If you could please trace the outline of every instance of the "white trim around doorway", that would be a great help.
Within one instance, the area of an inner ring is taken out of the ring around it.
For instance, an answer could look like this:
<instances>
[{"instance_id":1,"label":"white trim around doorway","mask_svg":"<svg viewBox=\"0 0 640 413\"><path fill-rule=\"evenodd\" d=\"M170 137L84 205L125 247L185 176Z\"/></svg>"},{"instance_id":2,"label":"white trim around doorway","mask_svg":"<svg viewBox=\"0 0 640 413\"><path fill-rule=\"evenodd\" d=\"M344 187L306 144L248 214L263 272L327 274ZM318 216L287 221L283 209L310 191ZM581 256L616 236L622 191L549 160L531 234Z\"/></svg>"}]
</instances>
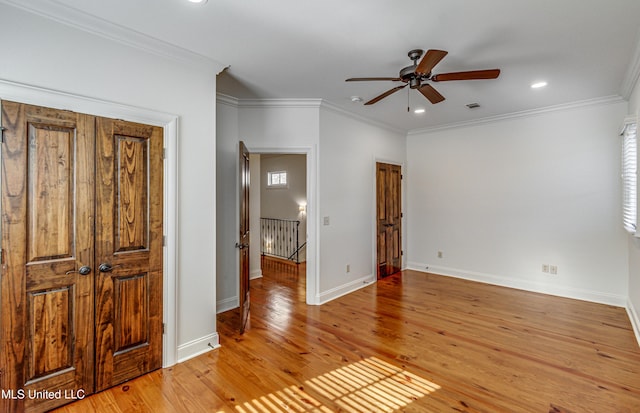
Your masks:
<instances>
[{"instance_id":1,"label":"white trim around doorway","mask_svg":"<svg viewBox=\"0 0 640 413\"><path fill-rule=\"evenodd\" d=\"M307 217L307 232L306 301L307 305L319 305L322 303L319 293L319 262L317 258L319 256L318 221L318 217L317 208L318 204L317 193L317 146L271 147L259 147L247 145L250 153L255 154L301 154L306 155L307 182L306 185L307 207L306 211Z\"/></svg>"}]
</instances>

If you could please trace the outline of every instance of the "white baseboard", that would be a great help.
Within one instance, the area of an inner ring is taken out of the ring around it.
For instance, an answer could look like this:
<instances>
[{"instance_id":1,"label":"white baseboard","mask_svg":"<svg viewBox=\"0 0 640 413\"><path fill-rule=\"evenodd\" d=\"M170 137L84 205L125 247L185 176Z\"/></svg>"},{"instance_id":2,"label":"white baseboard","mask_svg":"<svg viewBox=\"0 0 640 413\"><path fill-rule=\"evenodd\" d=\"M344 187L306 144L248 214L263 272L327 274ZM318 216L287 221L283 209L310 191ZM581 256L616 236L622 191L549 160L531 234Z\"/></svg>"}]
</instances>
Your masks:
<instances>
[{"instance_id":1,"label":"white baseboard","mask_svg":"<svg viewBox=\"0 0 640 413\"><path fill-rule=\"evenodd\" d=\"M431 273L501 286L562 297L605 304L624 308L627 304L627 297L620 295L604 293L578 289L570 287L559 286L520 279L515 279L497 275L457 269L426 264L421 263L409 262L406 268L418 271Z\"/></svg>"},{"instance_id":2,"label":"white baseboard","mask_svg":"<svg viewBox=\"0 0 640 413\"><path fill-rule=\"evenodd\" d=\"M178 363L180 363L220 347L218 334L217 332L203 337L178 346Z\"/></svg>"},{"instance_id":3,"label":"white baseboard","mask_svg":"<svg viewBox=\"0 0 640 413\"><path fill-rule=\"evenodd\" d=\"M220 313L234 309L239 307L239 297L237 296L232 296L234 297L227 298L216 302L216 314Z\"/></svg>"},{"instance_id":4,"label":"white baseboard","mask_svg":"<svg viewBox=\"0 0 640 413\"><path fill-rule=\"evenodd\" d=\"M355 291L359 289L367 286L374 282L375 282L375 276L371 274L334 288L322 293L318 295L318 303L323 304L330 301Z\"/></svg>"},{"instance_id":5,"label":"white baseboard","mask_svg":"<svg viewBox=\"0 0 640 413\"><path fill-rule=\"evenodd\" d=\"M250 276L250 280L251 280L264 277L263 276L262 271L261 269L259 269L251 271Z\"/></svg>"},{"instance_id":6,"label":"white baseboard","mask_svg":"<svg viewBox=\"0 0 640 413\"><path fill-rule=\"evenodd\" d=\"M639 346L640 346L640 317L633 304L631 300L627 300L627 304L626 309L628 314Z\"/></svg>"}]
</instances>

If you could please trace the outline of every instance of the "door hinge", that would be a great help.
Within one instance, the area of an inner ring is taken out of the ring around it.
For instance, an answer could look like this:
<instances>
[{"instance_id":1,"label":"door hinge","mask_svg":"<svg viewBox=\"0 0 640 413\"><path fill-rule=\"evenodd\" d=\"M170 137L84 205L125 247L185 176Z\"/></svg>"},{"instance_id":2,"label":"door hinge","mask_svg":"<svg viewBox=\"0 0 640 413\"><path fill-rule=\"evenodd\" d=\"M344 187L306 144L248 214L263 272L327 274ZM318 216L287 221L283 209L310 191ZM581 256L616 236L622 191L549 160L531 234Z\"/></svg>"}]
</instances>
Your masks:
<instances>
[{"instance_id":1,"label":"door hinge","mask_svg":"<svg viewBox=\"0 0 640 413\"><path fill-rule=\"evenodd\" d=\"M162 323L162 334L165 334L165 330L166 324L164 323Z\"/></svg>"},{"instance_id":2,"label":"door hinge","mask_svg":"<svg viewBox=\"0 0 640 413\"><path fill-rule=\"evenodd\" d=\"M401 181L403 178L403 174L401 174L400 177Z\"/></svg>"},{"instance_id":3,"label":"door hinge","mask_svg":"<svg viewBox=\"0 0 640 413\"><path fill-rule=\"evenodd\" d=\"M162 159L165 160L166 158L166 152L167 152L166 148L163 148L162 153Z\"/></svg>"},{"instance_id":4,"label":"door hinge","mask_svg":"<svg viewBox=\"0 0 640 413\"><path fill-rule=\"evenodd\" d=\"M0 249L0 264L4 265L5 263L5 251L4 249Z\"/></svg>"},{"instance_id":5,"label":"door hinge","mask_svg":"<svg viewBox=\"0 0 640 413\"><path fill-rule=\"evenodd\" d=\"M400 213L400 217L403 218L403 213Z\"/></svg>"},{"instance_id":6,"label":"door hinge","mask_svg":"<svg viewBox=\"0 0 640 413\"><path fill-rule=\"evenodd\" d=\"M404 253L402 249L401 251L401 255L402 257Z\"/></svg>"},{"instance_id":7,"label":"door hinge","mask_svg":"<svg viewBox=\"0 0 640 413\"><path fill-rule=\"evenodd\" d=\"M3 143L5 142L4 133L7 129L4 127L0 126L0 142Z\"/></svg>"},{"instance_id":8,"label":"door hinge","mask_svg":"<svg viewBox=\"0 0 640 413\"><path fill-rule=\"evenodd\" d=\"M162 246L165 247L167 243L167 238L168 237L164 236L162 238Z\"/></svg>"}]
</instances>

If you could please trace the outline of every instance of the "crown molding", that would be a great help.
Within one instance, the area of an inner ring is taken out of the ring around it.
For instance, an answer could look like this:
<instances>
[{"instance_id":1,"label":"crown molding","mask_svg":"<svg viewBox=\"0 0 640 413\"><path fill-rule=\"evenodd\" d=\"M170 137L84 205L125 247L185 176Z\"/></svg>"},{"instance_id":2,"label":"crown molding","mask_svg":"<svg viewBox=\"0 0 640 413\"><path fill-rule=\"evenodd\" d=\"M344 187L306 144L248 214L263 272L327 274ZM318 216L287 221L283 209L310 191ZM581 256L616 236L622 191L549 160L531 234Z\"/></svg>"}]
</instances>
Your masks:
<instances>
[{"instance_id":1,"label":"crown molding","mask_svg":"<svg viewBox=\"0 0 640 413\"><path fill-rule=\"evenodd\" d=\"M629 99L637 83L640 78L640 30L638 36L636 40L636 45L635 50L632 56L620 89L620 93L623 98L627 100Z\"/></svg>"},{"instance_id":2,"label":"crown molding","mask_svg":"<svg viewBox=\"0 0 640 413\"><path fill-rule=\"evenodd\" d=\"M473 120L454 123L425 128L415 129L408 132L407 136L439 131L480 125L504 121L514 119L524 118L536 116L543 114L592 106L606 105L627 102L623 97L617 95L591 99L563 104L528 110L490 117Z\"/></svg>"},{"instance_id":3,"label":"crown molding","mask_svg":"<svg viewBox=\"0 0 640 413\"><path fill-rule=\"evenodd\" d=\"M57 22L73 28L165 58L195 67L210 70L215 70L216 74L225 69L224 65L208 57L147 35L142 33L108 21L74 8L60 3L54 0L0 0L0 4L4 4Z\"/></svg>"},{"instance_id":4,"label":"crown molding","mask_svg":"<svg viewBox=\"0 0 640 413\"><path fill-rule=\"evenodd\" d=\"M220 93L216 93L216 102L220 104L221 104L235 108L239 108L239 99L236 98L225 94Z\"/></svg>"},{"instance_id":5,"label":"crown molding","mask_svg":"<svg viewBox=\"0 0 640 413\"><path fill-rule=\"evenodd\" d=\"M274 99L238 99L238 106L242 108L263 108L267 107L276 108L320 108L323 99L310 98L300 99L272 98Z\"/></svg>"},{"instance_id":6,"label":"crown molding","mask_svg":"<svg viewBox=\"0 0 640 413\"><path fill-rule=\"evenodd\" d=\"M395 127L382 122L380 122L364 116L350 112L335 105L327 101L322 100L322 108L324 108L340 114L349 118L369 124L386 130L391 132L406 135L408 130Z\"/></svg>"},{"instance_id":7,"label":"crown molding","mask_svg":"<svg viewBox=\"0 0 640 413\"><path fill-rule=\"evenodd\" d=\"M320 99L241 99L221 93L216 93L217 103L237 108L316 108L320 107L322 100Z\"/></svg>"}]
</instances>

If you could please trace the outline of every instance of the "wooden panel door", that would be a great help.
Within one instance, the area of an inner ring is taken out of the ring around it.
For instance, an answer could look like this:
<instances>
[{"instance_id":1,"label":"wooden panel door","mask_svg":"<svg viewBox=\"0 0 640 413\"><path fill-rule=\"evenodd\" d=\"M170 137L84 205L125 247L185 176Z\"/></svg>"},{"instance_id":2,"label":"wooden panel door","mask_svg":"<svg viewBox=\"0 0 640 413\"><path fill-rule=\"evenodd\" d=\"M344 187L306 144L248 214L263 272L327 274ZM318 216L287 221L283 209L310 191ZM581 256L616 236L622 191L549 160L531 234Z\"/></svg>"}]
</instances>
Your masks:
<instances>
[{"instance_id":1,"label":"wooden panel door","mask_svg":"<svg viewBox=\"0 0 640 413\"><path fill-rule=\"evenodd\" d=\"M2 101L2 124L5 129L2 147L2 252L0 346L0 412L45 411L93 391L94 323L94 250L94 118L91 116Z\"/></svg>"},{"instance_id":2,"label":"wooden panel door","mask_svg":"<svg viewBox=\"0 0 640 413\"><path fill-rule=\"evenodd\" d=\"M250 249L249 214L249 189L250 185L249 152L244 143L240 140L239 147L239 230L239 242L236 244L239 249L239 289L241 322L240 327L240 334L243 334L246 328L249 316L250 306L250 297L249 276L250 270L249 253Z\"/></svg>"},{"instance_id":3,"label":"wooden panel door","mask_svg":"<svg viewBox=\"0 0 640 413\"><path fill-rule=\"evenodd\" d=\"M376 167L377 241L377 275L378 279L391 275L401 270L402 260L401 221L402 216L401 207L401 166L383 163L377 163Z\"/></svg>"},{"instance_id":4,"label":"wooden panel door","mask_svg":"<svg viewBox=\"0 0 640 413\"><path fill-rule=\"evenodd\" d=\"M95 248L96 280L96 391L101 390L161 367L162 345L162 271L163 163L162 158L163 136L162 128L109 119L97 118L96 182L96 244Z\"/></svg>"},{"instance_id":5,"label":"wooden panel door","mask_svg":"<svg viewBox=\"0 0 640 413\"><path fill-rule=\"evenodd\" d=\"M36 412L45 411L161 367L162 343L162 241L163 171L162 148L163 133L161 128L3 101L2 106L3 143L2 148L2 272L0 279L0 412Z\"/></svg>"}]
</instances>

